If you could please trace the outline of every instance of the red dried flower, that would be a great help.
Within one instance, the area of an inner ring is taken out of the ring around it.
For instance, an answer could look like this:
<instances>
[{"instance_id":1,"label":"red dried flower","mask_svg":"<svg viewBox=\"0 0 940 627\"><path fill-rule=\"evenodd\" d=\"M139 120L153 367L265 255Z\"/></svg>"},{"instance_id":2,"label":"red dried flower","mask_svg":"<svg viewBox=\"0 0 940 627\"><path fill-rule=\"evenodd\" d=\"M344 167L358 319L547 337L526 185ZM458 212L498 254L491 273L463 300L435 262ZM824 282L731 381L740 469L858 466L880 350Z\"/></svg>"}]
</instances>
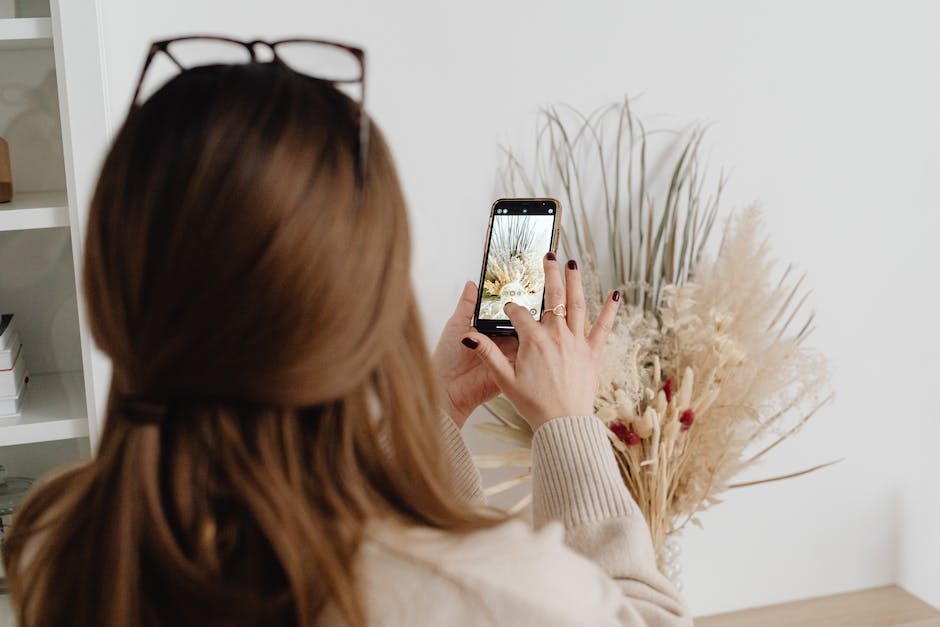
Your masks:
<instances>
[{"instance_id":1,"label":"red dried flower","mask_svg":"<svg viewBox=\"0 0 940 627\"><path fill-rule=\"evenodd\" d=\"M681 424L681 430L687 430L691 427L693 423L695 418L694 411L690 408L684 410L681 414L679 420Z\"/></svg>"},{"instance_id":2,"label":"red dried flower","mask_svg":"<svg viewBox=\"0 0 940 627\"><path fill-rule=\"evenodd\" d=\"M609 424L609 428L619 440L624 440L626 434L629 430L625 425L619 422L613 422Z\"/></svg>"},{"instance_id":3,"label":"red dried flower","mask_svg":"<svg viewBox=\"0 0 940 627\"><path fill-rule=\"evenodd\" d=\"M667 402L671 402L673 394L673 381L671 378L667 378L663 384L661 389L665 394Z\"/></svg>"},{"instance_id":4,"label":"red dried flower","mask_svg":"<svg viewBox=\"0 0 940 627\"><path fill-rule=\"evenodd\" d=\"M612 422L609 426L609 428L619 440L628 446L633 446L639 444L641 440L638 435L621 422Z\"/></svg>"}]
</instances>

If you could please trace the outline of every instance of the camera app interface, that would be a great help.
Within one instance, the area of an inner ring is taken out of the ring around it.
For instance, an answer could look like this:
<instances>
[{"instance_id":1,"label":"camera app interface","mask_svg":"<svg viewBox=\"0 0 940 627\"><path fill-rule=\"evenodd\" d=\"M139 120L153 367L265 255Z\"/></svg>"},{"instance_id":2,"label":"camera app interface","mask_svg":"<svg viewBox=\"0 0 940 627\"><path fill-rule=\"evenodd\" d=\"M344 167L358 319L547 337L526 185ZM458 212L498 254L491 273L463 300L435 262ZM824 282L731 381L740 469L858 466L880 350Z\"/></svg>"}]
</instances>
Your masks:
<instances>
[{"instance_id":1,"label":"camera app interface","mask_svg":"<svg viewBox=\"0 0 940 627\"><path fill-rule=\"evenodd\" d=\"M543 257L550 249L555 217L553 208L537 209L497 207L494 214L478 319L499 320L508 319L502 308L509 301L526 308L536 318L540 317L544 286Z\"/></svg>"}]
</instances>

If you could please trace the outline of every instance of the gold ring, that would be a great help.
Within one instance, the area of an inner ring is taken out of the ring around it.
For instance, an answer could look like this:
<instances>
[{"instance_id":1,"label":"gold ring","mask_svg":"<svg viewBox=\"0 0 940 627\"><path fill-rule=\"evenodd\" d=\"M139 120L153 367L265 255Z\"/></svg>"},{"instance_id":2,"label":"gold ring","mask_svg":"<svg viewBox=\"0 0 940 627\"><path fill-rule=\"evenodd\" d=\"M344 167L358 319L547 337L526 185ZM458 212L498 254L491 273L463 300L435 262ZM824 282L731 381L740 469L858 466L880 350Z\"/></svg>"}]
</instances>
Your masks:
<instances>
[{"instance_id":1,"label":"gold ring","mask_svg":"<svg viewBox=\"0 0 940 627\"><path fill-rule=\"evenodd\" d=\"M550 313L560 317L566 317L566 304L560 304L548 310L547 309L546 313Z\"/></svg>"}]
</instances>

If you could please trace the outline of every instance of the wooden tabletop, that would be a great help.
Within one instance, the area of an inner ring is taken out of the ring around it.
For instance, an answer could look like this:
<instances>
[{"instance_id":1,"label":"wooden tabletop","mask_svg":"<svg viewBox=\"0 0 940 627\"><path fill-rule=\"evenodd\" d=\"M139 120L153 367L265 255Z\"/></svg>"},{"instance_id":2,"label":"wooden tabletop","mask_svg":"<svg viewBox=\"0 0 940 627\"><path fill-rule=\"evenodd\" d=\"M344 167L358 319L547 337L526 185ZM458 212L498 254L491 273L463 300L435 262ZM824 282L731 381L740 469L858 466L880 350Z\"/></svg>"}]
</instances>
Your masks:
<instances>
[{"instance_id":1,"label":"wooden tabletop","mask_svg":"<svg viewBox=\"0 0 940 627\"><path fill-rule=\"evenodd\" d=\"M865 590L704 617L695 620L696 627L904 627L940 627L940 611L896 586L889 586Z\"/></svg>"},{"instance_id":2,"label":"wooden tabletop","mask_svg":"<svg viewBox=\"0 0 940 627\"><path fill-rule=\"evenodd\" d=\"M895 586L884 587L782 604L699 618L695 620L696 627L940 627L940 611ZM14 627L7 596L0 594L0 627Z\"/></svg>"}]
</instances>

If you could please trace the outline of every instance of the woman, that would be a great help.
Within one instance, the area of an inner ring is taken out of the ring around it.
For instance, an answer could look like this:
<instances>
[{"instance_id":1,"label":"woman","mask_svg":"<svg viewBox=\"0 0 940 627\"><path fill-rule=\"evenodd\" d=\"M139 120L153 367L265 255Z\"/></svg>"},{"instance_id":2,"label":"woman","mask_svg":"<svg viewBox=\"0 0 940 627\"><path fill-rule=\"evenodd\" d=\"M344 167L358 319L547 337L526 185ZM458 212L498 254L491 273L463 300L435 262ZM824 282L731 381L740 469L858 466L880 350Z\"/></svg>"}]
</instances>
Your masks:
<instances>
[{"instance_id":1,"label":"woman","mask_svg":"<svg viewBox=\"0 0 940 627\"><path fill-rule=\"evenodd\" d=\"M5 563L21 626L274 625L691 625L678 593L657 571L648 529L621 481L602 424L591 415L599 356L618 306L619 294L611 294L597 324L586 336L581 280L574 261L563 272L552 254L545 258L547 304L566 303L568 318L548 315L539 323L517 305L506 309L519 334L518 348L498 344L469 328L476 288L468 284L432 358L426 347L410 279L410 247L406 209L389 149L375 127L364 144L358 105L327 82L297 72L275 61L199 67L180 73L128 116L103 165L89 219L84 276L93 337L113 361L113 380L97 458L39 486L21 510L6 547ZM484 507L480 482L458 430L474 407L502 390L534 428L534 530Z\"/></svg>"}]
</instances>

